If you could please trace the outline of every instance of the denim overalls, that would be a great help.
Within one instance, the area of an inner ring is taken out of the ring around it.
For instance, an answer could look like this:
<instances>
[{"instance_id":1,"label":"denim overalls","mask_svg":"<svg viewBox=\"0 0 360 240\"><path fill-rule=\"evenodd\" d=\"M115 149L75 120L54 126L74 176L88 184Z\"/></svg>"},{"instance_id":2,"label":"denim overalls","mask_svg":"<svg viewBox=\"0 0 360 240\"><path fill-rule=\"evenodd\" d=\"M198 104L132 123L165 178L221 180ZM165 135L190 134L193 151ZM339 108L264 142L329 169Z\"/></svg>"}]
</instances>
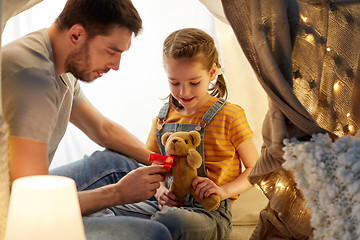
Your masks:
<instances>
[{"instance_id":1,"label":"denim overalls","mask_svg":"<svg viewBox=\"0 0 360 240\"><path fill-rule=\"evenodd\" d=\"M165 123L166 118L169 110L169 105L165 104L161 109L158 115L159 121L156 131L156 137L158 145L162 155L166 156L165 147L162 145L161 138L166 132L190 131L195 130L199 132L201 136L201 143L196 149L202 157L203 161L201 166L198 170L198 176L206 177L206 173L204 161L205 160L204 147L204 134L206 125L211 122L216 115L223 107L227 102L223 99L219 98L218 101L213 104L204 115L201 122L198 124ZM212 215L208 220L209 222L215 220L217 224L215 232L207 238L200 234L199 235L199 239L227 239L231 228L231 203L229 199L222 201L218 210L207 213L195 199L194 197L187 193L186 202L183 206L183 208L196 212L202 212L207 215ZM191 233L194 239L198 239L195 233ZM201 225L199 222L199 228L204 227L204 221Z\"/></svg>"},{"instance_id":2,"label":"denim overalls","mask_svg":"<svg viewBox=\"0 0 360 240\"><path fill-rule=\"evenodd\" d=\"M210 123L216 115L222 108L226 104L225 100L220 98L219 100L212 105L204 115L201 122L198 124L192 124L170 123L163 123L167 116L169 108L169 104L165 104L161 109L158 115L159 122L157 126L156 133L156 139L162 155L166 157L165 146L162 145L161 138L166 132L173 132L184 131L189 132L195 130L199 132L201 136L201 143L196 149L202 157L203 162L200 168L198 168L198 176L206 177L206 172L204 162L205 157L204 152L204 145L203 143L206 124Z\"/></svg>"}]
</instances>

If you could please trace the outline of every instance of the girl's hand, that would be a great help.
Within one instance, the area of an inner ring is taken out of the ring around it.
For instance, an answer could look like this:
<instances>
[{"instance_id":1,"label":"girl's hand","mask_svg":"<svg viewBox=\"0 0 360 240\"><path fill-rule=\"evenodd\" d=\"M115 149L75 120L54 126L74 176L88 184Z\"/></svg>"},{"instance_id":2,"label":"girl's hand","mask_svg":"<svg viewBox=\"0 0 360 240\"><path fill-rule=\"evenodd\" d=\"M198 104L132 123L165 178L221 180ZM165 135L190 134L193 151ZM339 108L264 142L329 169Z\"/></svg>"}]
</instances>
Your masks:
<instances>
[{"instance_id":1,"label":"girl's hand","mask_svg":"<svg viewBox=\"0 0 360 240\"><path fill-rule=\"evenodd\" d=\"M155 196L158 201L160 211L165 205L171 207L180 207L181 205L178 201L178 200L175 194L174 193L169 191L170 190L165 187L167 186L161 185L157 190Z\"/></svg>"},{"instance_id":2,"label":"girl's hand","mask_svg":"<svg viewBox=\"0 0 360 240\"><path fill-rule=\"evenodd\" d=\"M210 195L214 193L220 196L221 200L227 199L228 198L226 192L220 187L216 185L213 181L208 178L204 177L200 177L198 176L196 177L195 177L192 183L192 186L195 191L196 196L198 196L202 201Z\"/></svg>"}]
</instances>

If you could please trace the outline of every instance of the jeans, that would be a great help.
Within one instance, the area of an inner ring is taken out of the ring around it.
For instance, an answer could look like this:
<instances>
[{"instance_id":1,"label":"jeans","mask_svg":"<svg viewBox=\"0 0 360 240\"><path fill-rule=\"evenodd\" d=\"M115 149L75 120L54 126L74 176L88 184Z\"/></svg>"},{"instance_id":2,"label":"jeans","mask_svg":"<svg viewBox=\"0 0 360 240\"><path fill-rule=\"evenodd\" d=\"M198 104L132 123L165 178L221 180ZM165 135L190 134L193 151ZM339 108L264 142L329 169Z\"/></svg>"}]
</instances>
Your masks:
<instances>
[{"instance_id":1,"label":"jeans","mask_svg":"<svg viewBox=\"0 0 360 240\"><path fill-rule=\"evenodd\" d=\"M139 203L123 205L115 207L112 210L118 215L129 216L155 220L165 225L169 230L174 240L216 240L229 239L231 231L231 221L232 217L231 212L231 203L229 199L220 202L220 207L215 211L207 212L192 196L188 195L185 203L181 208L164 206L161 212L158 207L158 202L155 200L149 200Z\"/></svg>"},{"instance_id":2,"label":"jeans","mask_svg":"<svg viewBox=\"0 0 360 240\"><path fill-rule=\"evenodd\" d=\"M115 183L132 170L137 169L140 165L136 161L128 157L109 150L94 152L90 157L86 156L81 160L56 168L50 171L50 175L59 175L68 177L74 179L78 191L94 189L105 185ZM112 208L110 208L83 218L84 227L87 240L94 240L98 239L115 240L123 239L128 240L165 240L172 239L168 229L161 223L153 220L126 216L116 216Z\"/></svg>"}]
</instances>

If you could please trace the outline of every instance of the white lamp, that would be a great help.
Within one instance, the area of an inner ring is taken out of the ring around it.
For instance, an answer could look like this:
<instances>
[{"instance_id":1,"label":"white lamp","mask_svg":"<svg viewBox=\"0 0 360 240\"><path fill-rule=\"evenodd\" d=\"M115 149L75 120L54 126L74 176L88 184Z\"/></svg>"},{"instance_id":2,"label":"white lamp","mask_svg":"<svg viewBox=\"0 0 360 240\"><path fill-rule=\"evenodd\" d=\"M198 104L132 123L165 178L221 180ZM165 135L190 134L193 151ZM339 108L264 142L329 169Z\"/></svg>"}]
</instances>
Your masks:
<instances>
[{"instance_id":1,"label":"white lamp","mask_svg":"<svg viewBox=\"0 0 360 240\"><path fill-rule=\"evenodd\" d=\"M78 199L76 190L75 183L72 179L66 177L42 175L30 176L17 179L13 182L11 194L6 231L5 232L5 240L50 240L85 240L85 236Z\"/></svg>"}]
</instances>

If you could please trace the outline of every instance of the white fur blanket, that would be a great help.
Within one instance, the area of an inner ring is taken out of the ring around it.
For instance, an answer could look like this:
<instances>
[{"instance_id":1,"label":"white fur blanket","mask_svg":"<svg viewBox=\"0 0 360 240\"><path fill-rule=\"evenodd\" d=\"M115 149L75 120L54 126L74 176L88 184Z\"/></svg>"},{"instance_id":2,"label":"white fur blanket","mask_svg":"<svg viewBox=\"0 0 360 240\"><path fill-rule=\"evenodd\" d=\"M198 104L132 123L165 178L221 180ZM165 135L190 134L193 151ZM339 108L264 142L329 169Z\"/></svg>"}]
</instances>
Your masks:
<instances>
[{"instance_id":1,"label":"white fur blanket","mask_svg":"<svg viewBox=\"0 0 360 240\"><path fill-rule=\"evenodd\" d=\"M297 183L297 187L302 191L312 216L311 220L311 224L314 229L314 239L342 239L347 240L356 239L360 239L360 136L359 132L357 136L345 136L340 138L333 142L327 134L321 134L313 135L309 142L299 142L295 140L285 140L284 155L285 162L283 166L294 173L294 177Z\"/></svg>"}]
</instances>

